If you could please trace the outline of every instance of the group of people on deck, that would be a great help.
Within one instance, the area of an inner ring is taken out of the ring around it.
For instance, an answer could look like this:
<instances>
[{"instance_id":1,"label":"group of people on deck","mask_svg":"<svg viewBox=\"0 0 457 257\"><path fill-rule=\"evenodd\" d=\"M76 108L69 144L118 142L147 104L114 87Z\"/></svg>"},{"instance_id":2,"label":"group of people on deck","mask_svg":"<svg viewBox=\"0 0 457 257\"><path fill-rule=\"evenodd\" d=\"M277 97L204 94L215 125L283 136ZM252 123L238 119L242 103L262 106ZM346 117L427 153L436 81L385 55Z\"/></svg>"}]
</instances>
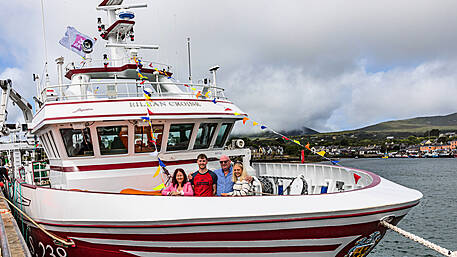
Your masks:
<instances>
[{"instance_id":1,"label":"group of people on deck","mask_svg":"<svg viewBox=\"0 0 457 257\"><path fill-rule=\"evenodd\" d=\"M176 169L173 175L171 183L168 187L162 190L162 195L175 196L245 196L254 194L252 181L254 179L248 175L241 162L236 162L232 165L230 158L224 154L220 158L221 169L216 170L213 172L207 168L208 159L205 154L200 154L197 158L198 171L195 172L187 176L184 170L180 168Z\"/></svg>"}]
</instances>

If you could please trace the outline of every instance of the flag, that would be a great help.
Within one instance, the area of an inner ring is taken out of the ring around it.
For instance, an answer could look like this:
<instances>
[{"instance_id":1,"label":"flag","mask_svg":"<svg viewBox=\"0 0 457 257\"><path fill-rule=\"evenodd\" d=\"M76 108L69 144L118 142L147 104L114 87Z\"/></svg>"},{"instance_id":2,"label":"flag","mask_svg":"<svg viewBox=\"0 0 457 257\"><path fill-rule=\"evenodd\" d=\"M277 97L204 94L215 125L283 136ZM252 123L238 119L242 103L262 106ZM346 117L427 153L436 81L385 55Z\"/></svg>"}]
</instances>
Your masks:
<instances>
[{"instance_id":1,"label":"flag","mask_svg":"<svg viewBox=\"0 0 457 257\"><path fill-rule=\"evenodd\" d=\"M305 148L311 151L310 147L310 143L307 143L305 146Z\"/></svg>"},{"instance_id":2,"label":"flag","mask_svg":"<svg viewBox=\"0 0 457 257\"><path fill-rule=\"evenodd\" d=\"M147 107L148 113L148 115L153 115L153 112L148 108Z\"/></svg>"},{"instance_id":3,"label":"flag","mask_svg":"<svg viewBox=\"0 0 457 257\"><path fill-rule=\"evenodd\" d=\"M212 101L214 104L217 104L216 99L215 97Z\"/></svg>"},{"instance_id":4,"label":"flag","mask_svg":"<svg viewBox=\"0 0 457 257\"><path fill-rule=\"evenodd\" d=\"M262 125L261 128L263 130L267 128L267 127Z\"/></svg>"},{"instance_id":5,"label":"flag","mask_svg":"<svg viewBox=\"0 0 457 257\"><path fill-rule=\"evenodd\" d=\"M150 97L151 95L151 93L145 90L143 90L144 94Z\"/></svg>"},{"instance_id":6,"label":"flag","mask_svg":"<svg viewBox=\"0 0 457 257\"><path fill-rule=\"evenodd\" d=\"M326 152L324 151L319 151L321 152L317 152L317 154L323 157L324 156Z\"/></svg>"},{"instance_id":7,"label":"flag","mask_svg":"<svg viewBox=\"0 0 457 257\"><path fill-rule=\"evenodd\" d=\"M150 120L150 118L148 117L140 117L141 119L146 120Z\"/></svg>"},{"instance_id":8,"label":"flag","mask_svg":"<svg viewBox=\"0 0 457 257\"><path fill-rule=\"evenodd\" d=\"M91 53L94 45L96 41L90 37L81 33L74 28L75 27L68 26L65 35L59 42L61 45L67 48L76 53L84 58L86 57L86 54Z\"/></svg>"},{"instance_id":9,"label":"flag","mask_svg":"<svg viewBox=\"0 0 457 257\"><path fill-rule=\"evenodd\" d=\"M166 166L162 161L160 158L158 158L159 164L161 167L165 168Z\"/></svg>"},{"instance_id":10,"label":"flag","mask_svg":"<svg viewBox=\"0 0 457 257\"><path fill-rule=\"evenodd\" d=\"M253 127L254 126L258 125L258 123L254 121L253 123Z\"/></svg>"},{"instance_id":11,"label":"flag","mask_svg":"<svg viewBox=\"0 0 457 257\"><path fill-rule=\"evenodd\" d=\"M157 177L160 173L160 166L159 166L156 171L153 177Z\"/></svg>"},{"instance_id":12,"label":"flag","mask_svg":"<svg viewBox=\"0 0 457 257\"><path fill-rule=\"evenodd\" d=\"M238 116L242 114L235 112L234 115Z\"/></svg>"},{"instance_id":13,"label":"flag","mask_svg":"<svg viewBox=\"0 0 457 257\"><path fill-rule=\"evenodd\" d=\"M301 145L301 143L297 140L293 140L293 142L299 145Z\"/></svg>"},{"instance_id":14,"label":"flag","mask_svg":"<svg viewBox=\"0 0 457 257\"><path fill-rule=\"evenodd\" d=\"M249 121L249 118L245 117L243 119L243 124L245 124L248 119Z\"/></svg>"},{"instance_id":15,"label":"flag","mask_svg":"<svg viewBox=\"0 0 457 257\"><path fill-rule=\"evenodd\" d=\"M200 91L198 91L196 95L197 98L202 95Z\"/></svg>"},{"instance_id":16,"label":"flag","mask_svg":"<svg viewBox=\"0 0 457 257\"><path fill-rule=\"evenodd\" d=\"M225 108L225 111L231 111L233 110L229 108Z\"/></svg>"},{"instance_id":17,"label":"flag","mask_svg":"<svg viewBox=\"0 0 457 257\"><path fill-rule=\"evenodd\" d=\"M340 162L336 160L332 160L331 162L334 166L335 165Z\"/></svg>"},{"instance_id":18,"label":"flag","mask_svg":"<svg viewBox=\"0 0 457 257\"><path fill-rule=\"evenodd\" d=\"M355 180L356 185L357 184L359 180L359 179L362 177L354 173L353 175Z\"/></svg>"},{"instance_id":19,"label":"flag","mask_svg":"<svg viewBox=\"0 0 457 257\"><path fill-rule=\"evenodd\" d=\"M161 189L165 188L165 186L163 183L158 186L153 188L154 191L163 190Z\"/></svg>"}]
</instances>

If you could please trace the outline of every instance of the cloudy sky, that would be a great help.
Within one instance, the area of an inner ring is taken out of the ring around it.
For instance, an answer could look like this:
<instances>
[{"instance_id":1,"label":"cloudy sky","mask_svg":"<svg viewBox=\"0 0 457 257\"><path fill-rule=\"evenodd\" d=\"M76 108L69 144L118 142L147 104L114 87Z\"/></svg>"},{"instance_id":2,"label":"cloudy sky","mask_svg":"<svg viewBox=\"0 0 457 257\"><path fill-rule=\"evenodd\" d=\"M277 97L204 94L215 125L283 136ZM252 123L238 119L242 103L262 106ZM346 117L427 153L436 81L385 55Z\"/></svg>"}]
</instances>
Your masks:
<instances>
[{"instance_id":1,"label":"cloudy sky","mask_svg":"<svg viewBox=\"0 0 457 257\"><path fill-rule=\"evenodd\" d=\"M218 75L218 84L226 89L228 96L254 119L277 129L290 129L306 126L322 132L357 128L388 120L433 115L442 115L457 112L457 38L457 1L412 1L392 0L374 1L254 0L217 1L213 0L173 0L161 1L143 0L150 5L148 9L136 9L136 43L160 45L161 50L148 53L156 60L173 64L176 79L184 82L187 78L186 37L192 38L192 64L194 81L209 76L208 68L217 64L221 66ZM0 24L0 79L12 78L16 89L30 99L35 91L31 73L42 74L45 60L40 0L0 1L3 18ZM104 12L95 11L95 7L101 0L44 0L45 11L46 39L50 73L55 75L54 59L62 55L69 61L79 61L80 57L57 44L69 24L84 33L98 37L96 17L105 18ZM9 121L18 118L20 113L10 112ZM100 53L102 44L100 39L97 44ZM126 4L142 1L125 0Z\"/></svg>"}]
</instances>

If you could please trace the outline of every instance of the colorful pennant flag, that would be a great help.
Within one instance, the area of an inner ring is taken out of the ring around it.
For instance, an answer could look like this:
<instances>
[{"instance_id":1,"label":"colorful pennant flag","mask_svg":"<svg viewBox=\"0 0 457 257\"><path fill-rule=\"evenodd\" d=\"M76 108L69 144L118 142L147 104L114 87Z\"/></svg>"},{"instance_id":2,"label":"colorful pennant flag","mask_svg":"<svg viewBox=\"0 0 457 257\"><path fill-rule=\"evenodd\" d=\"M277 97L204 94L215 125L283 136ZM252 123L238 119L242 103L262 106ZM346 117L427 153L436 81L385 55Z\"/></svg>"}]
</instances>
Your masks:
<instances>
[{"instance_id":1,"label":"colorful pennant flag","mask_svg":"<svg viewBox=\"0 0 457 257\"><path fill-rule=\"evenodd\" d=\"M246 117L244 117L243 120L243 124L246 124L246 121L250 119Z\"/></svg>"},{"instance_id":2,"label":"colorful pennant flag","mask_svg":"<svg viewBox=\"0 0 457 257\"><path fill-rule=\"evenodd\" d=\"M154 192L155 191L161 190L165 188L165 186L163 183L158 186L153 188Z\"/></svg>"},{"instance_id":3,"label":"colorful pennant flag","mask_svg":"<svg viewBox=\"0 0 457 257\"><path fill-rule=\"evenodd\" d=\"M148 110L148 115L153 115L153 113L148 107L147 112Z\"/></svg>"},{"instance_id":4,"label":"colorful pennant flag","mask_svg":"<svg viewBox=\"0 0 457 257\"><path fill-rule=\"evenodd\" d=\"M324 151L319 151L321 152L317 152L317 154L323 157L324 156L326 152Z\"/></svg>"},{"instance_id":5,"label":"colorful pennant flag","mask_svg":"<svg viewBox=\"0 0 457 257\"><path fill-rule=\"evenodd\" d=\"M225 111L231 111L233 110L229 108L225 108Z\"/></svg>"},{"instance_id":6,"label":"colorful pennant flag","mask_svg":"<svg viewBox=\"0 0 457 257\"><path fill-rule=\"evenodd\" d=\"M293 140L293 142L299 145L301 145L301 143L297 140Z\"/></svg>"},{"instance_id":7,"label":"colorful pennant flag","mask_svg":"<svg viewBox=\"0 0 457 257\"><path fill-rule=\"evenodd\" d=\"M263 130L267 128L267 127L262 125L261 128Z\"/></svg>"},{"instance_id":8,"label":"colorful pennant flag","mask_svg":"<svg viewBox=\"0 0 457 257\"><path fill-rule=\"evenodd\" d=\"M159 160L159 165L164 168L166 167L166 166L159 157L158 162Z\"/></svg>"},{"instance_id":9,"label":"colorful pennant flag","mask_svg":"<svg viewBox=\"0 0 457 257\"><path fill-rule=\"evenodd\" d=\"M258 123L254 121L253 124L253 126L255 126L259 124L260 123Z\"/></svg>"},{"instance_id":10,"label":"colorful pennant flag","mask_svg":"<svg viewBox=\"0 0 457 257\"><path fill-rule=\"evenodd\" d=\"M212 101L214 104L217 104L216 99L215 97Z\"/></svg>"},{"instance_id":11,"label":"colorful pennant flag","mask_svg":"<svg viewBox=\"0 0 457 257\"><path fill-rule=\"evenodd\" d=\"M151 118L145 116L143 117L139 117L144 120L149 121L150 119Z\"/></svg>"},{"instance_id":12,"label":"colorful pennant flag","mask_svg":"<svg viewBox=\"0 0 457 257\"><path fill-rule=\"evenodd\" d=\"M202 95L200 91L198 91L196 95L197 98Z\"/></svg>"},{"instance_id":13,"label":"colorful pennant flag","mask_svg":"<svg viewBox=\"0 0 457 257\"><path fill-rule=\"evenodd\" d=\"M153 177L157 177L160 173L160 167L159 165Z\"/></svg>"},{"instance_id":14,"label":"colorful pennant flag","mask_svg":"<svg viewBox=\"0 0 457 257\"><path fill-rule=\"evenodd\" d=\"M240 113L236 112L233 114L237 116L242 115Z\"/></svg>"},{"instance_id":15,"label":"colorful pennant flag","mask_svg":"<svg viewBox=\"0 0 457 257\"><path fill-rule=\"evenodd\" d=\"M362 177L354 173L353 175L355 180L356 185L357 184L359 180L359 179Z\"/></svg>"},{"instance_id":16,"label":"colorful pennant flag","mask_svg":"<svg viewBox=\"0 0 457 257\"><path fill-rule=\"evenodd\" d=\"M311 151L310 147L310 143L307 143L305 146L305 148Z\"/></svg>"}]
</instances>

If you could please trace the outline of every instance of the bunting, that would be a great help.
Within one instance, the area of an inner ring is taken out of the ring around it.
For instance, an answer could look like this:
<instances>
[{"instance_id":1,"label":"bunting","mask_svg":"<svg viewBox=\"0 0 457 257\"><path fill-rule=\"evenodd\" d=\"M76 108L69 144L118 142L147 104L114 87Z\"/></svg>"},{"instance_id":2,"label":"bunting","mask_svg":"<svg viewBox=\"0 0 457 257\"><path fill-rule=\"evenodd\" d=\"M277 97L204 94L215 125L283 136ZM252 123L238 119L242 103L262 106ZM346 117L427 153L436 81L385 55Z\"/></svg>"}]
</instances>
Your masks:
<instances>
[{"instance_id":1,"label":"bunting","mask_svg":"<svg viewBox=\"0 0 457 257\"><path fill-rule=\"evenodd\" d=\"M158 186L153 188L153 191L158 191L164 189L165 187L164 183L163 183Z\"/></svg>"},{"instance_id":2,"label":"bunting","mask_svg":"<svg viewBox=\"0 0 457 257\"><path fill-rule=\"evenodd\" d=\"M319 151L321 152L317 152L317 154L323 157L324 156L326 152L324 151Z\"/></svg>"},{"instance_id":3,"label":"bunting","mask_svg":"<svg viewBox=\"0 0 457 257\"><path fill-rule=\"evenodd\" d=\"M307 143L305 146L305 148L311 151L310 147L310 143Z\"/></svg>"},{"instance_id":4,"label":"bunting","mask_svg":"<svg viewBox=\"0 0 457 257\"><path fill-rule=\"evenodd\" d=\"M156 177L160 174L160 169L161 171L160 167L161 168L159 165L153 177L155 178Z\"/></svg>"},{"instance_id":5,"label":"bunting","mask_svg":"<svg viewBox=\"0 0 457 257\"><path fill-rule=\"evenodd\" d=\"M159 157L158 159L160 167L165 168L166 166Z\"/></svg>"}]
</instances>

